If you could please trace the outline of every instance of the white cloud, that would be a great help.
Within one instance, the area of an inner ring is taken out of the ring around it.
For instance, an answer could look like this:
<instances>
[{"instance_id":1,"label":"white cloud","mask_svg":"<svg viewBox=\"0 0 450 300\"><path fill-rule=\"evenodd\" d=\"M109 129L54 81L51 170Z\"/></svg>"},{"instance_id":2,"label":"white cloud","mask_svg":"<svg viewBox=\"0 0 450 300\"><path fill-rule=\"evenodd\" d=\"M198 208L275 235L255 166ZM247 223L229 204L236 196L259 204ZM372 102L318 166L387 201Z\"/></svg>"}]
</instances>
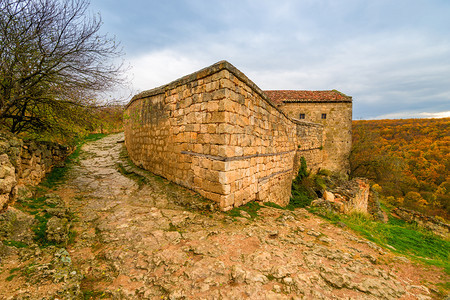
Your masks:
<instances>
[{"instance_id":1,"label":"white cloud","mask_svg":"<svg viewBox=\"0 0 450 300\"><path fill-rule=\"evenodd\" d=\"M251 30L237 30L233 28L218 35L205 35L202 40L195 39L189 42L150 52L131 58L134 89L140 91L151 89L168 83L223 59L227 60L243 72L262 89L308 89L315 90L336 89L354 97L355 117L374 118L435 117L437 113L426 113L422 111L440 111L447 108L443 105L450 99L448 83L450 76L450 62L447 58L450 54L450 44L445 40L438 41L435 37L423 35L419 32L395 31L353 37L330 43L329 47L323 47L323 41L308 38L300 41L293 35L289 45L282 44L286 37L276 35L272 32L258 32L253 35Z\"/></svg>"},{"instance_id":2,"label":"white cloud","mask_svg":"<svg viewBox=\"0 0 450 300\"><path fill-rule=\"evenodd\" d=\"M442 112L437 112L433 113L427 112L402 112L386 114L378 116L371 119L394 119L415 118L449 118L450 116L450 111L444 111Z\"/></svg>"},{"instance_id":3,"label":"white cloud","mask_svg":"<svg viewBox=\"0 0 450 300\"><path fill-rule=\"evenodd\" d=\"M133 68L128 72L133 79L133 88L139 92L157 87L166 84L183 76L194 72L206 66L203 61L197 59L177 52L173 50L161 50L134 57L129 61Z\"/></svg>"}]
</instances>

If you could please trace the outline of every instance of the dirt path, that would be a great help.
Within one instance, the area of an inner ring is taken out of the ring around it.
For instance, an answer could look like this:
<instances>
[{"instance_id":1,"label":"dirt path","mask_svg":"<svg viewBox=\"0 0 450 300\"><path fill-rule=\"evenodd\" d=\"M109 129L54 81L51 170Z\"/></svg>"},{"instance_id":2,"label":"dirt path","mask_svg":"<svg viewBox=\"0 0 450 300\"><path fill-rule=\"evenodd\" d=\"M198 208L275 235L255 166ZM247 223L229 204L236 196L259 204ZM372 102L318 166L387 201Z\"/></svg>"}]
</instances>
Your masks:
<instances>
[{"instance_id":1,"label":"dirt path","mask_svg":"<svg viewBox=\"0 0 450 300\"><path fill-rule=\"evenodd\" d=\"M123 164L127 171L131 168L120 156L123 145L123 134L116 134L85 145L78 166L72 169L69 180L56 191L65 201L75 216L74 228L77 233L74 243L67 249L74 267L83 277L79 282L84 297L126 299L359 299L430 299L434 297L429 283L442 281L443 273L429 267L416 266L404 258L398 257L357 236L346 229L333 226L303 209L292 212L268 207L260 209L258 218L252 219L247 216L233 218L221 212L208 212L192 208L197 201L194 193L155 176L146 176L144 185L119 172L118 163Z\"/></svg>"}]
</instances>

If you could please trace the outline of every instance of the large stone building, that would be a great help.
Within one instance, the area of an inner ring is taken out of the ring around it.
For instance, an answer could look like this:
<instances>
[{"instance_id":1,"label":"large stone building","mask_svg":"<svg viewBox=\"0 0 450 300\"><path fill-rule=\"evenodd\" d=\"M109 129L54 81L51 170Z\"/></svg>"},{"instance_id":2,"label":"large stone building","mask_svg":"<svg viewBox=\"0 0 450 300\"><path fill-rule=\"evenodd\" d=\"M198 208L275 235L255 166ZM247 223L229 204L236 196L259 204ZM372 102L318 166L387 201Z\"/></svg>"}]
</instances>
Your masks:
<instances>
[{"instance_id":1,"label":"large stone building","mask_svg":"<svg viewBox=\"0 0 450 300\"><path fill-rule=\"evenodd\" d=\"M348 157L351 149L352 133L352 97L346 95L336 90L324 91L310 91L272 90L263 92L283 111L290 117L302 120L321 124L324 126L323 143L322 162L320 167L334 171L344 172L348 172L349 168L349 162Z\"/></svg>"},{"instance_id":2,"label":"large stone building","mask_svg":"<svg viewBox=\"0 0 450 300\"><path fill-rule=\"evenodd\" d=\"M301 101L296 97L298 109L289 102L292 98L283 97L281 91L264 92L236 68L226 61L222 61L163 86L136 95L127 106L124 117L125 125L125 143L130 157L134 163L152 172L191 189L218 203L221 209L227 210L254 200L273 202L282 205L288 204L291 190L291 182L297 171L300 157L304 156L312 169L325 168L346 172L348 165L347 157L351 140L351 98L338 93L346 100L336 103L322 98L321 102ZM318 113L326 115L327 121L314 122L313 116ZM340 134L339 130L346 130L346 134ZM334 96L336 92L325 92ZM313 104L321 106L315 110Z\"/></svg>"}]
</instances>

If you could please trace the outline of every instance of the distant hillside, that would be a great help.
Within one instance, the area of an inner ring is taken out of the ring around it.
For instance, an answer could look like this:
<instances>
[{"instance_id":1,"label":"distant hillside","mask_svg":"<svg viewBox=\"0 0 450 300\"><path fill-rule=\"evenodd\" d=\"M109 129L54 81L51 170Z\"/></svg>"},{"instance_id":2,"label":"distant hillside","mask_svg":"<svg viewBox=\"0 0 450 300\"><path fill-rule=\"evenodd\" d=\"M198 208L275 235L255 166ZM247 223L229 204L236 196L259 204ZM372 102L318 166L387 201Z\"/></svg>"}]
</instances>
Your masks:
<instances>
[{"instance_id":1,"label":"distant hillside","mask_svg":"<svg viewBox=\"0 0 450 300\"><path fill-rule=\"evenodd\" d=\"M411 208L435 215L439 215L449 219L450 211L450 118L442 119L417 119L385 120L353 121L353 148L351 156L351 176L364 176L373 180L381 187L380 191L387 201L392 204Z\"/></svg>"}]
</instances>

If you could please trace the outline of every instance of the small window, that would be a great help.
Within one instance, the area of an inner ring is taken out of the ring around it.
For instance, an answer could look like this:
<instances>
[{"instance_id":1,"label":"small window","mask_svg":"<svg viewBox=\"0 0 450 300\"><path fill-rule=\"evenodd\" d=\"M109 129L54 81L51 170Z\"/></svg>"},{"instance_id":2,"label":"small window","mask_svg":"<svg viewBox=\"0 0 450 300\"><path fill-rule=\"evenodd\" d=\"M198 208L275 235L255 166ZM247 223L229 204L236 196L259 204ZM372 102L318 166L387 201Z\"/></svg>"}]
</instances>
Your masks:
<instances>
[{"instance_id":1,"label":"small window","mask_svg":"<svg viewBox=\"0 0 450 300\"><path fill-rule=\"evenodd\" d=\"M326 113L322 113L321 118L322 119L326 119L327 117Z\"/></svg>"},{"instance_id":2,"label":"small window","mask_svg":"<svg viewBox=\"0 0 450 300\"><path fill-rule=\"evenodd\" d=\"M305 114L304 113L300 113L299 115L299 119L305 119Z\"/></svg>"}]
</instances>

